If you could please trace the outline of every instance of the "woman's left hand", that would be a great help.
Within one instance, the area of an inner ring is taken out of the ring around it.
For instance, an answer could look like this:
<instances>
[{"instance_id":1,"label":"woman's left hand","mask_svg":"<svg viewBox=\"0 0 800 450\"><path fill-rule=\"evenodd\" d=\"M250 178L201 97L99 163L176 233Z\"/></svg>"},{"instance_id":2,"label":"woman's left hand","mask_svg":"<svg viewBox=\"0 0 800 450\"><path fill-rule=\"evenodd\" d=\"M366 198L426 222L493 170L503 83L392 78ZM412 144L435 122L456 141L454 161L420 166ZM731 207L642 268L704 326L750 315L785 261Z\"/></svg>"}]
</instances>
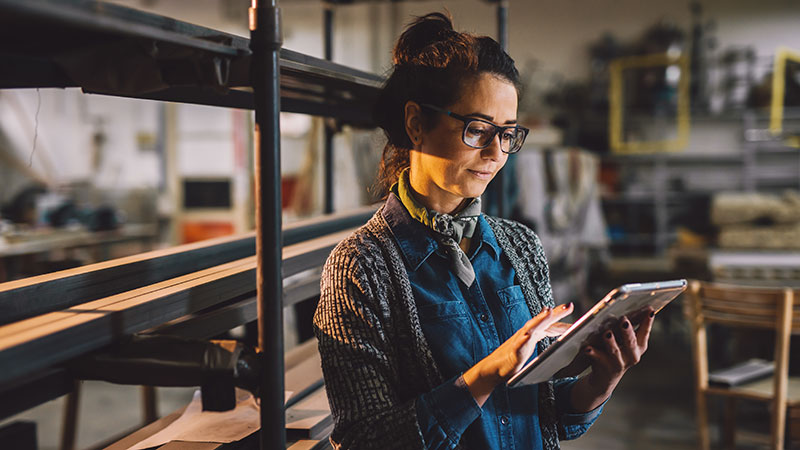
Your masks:
<instances>
[{"instance_id":1,"label":"woman's left hand","mask_svg":"<svg viewBox=\"0 0 800 450\"><path fill-rule=\"evenodd\" d=\"M591 393L590 398L584 398L588 403L585 410L590 410L602 403L611 393L627 370L638 363L647 349L650 333L654 319L653 311L647 311L636 330L628 318L624 316L617 326L604 332L598 341L584 348L583 352L591 361L592 372L585 377L586 387L585 393Z\"/></svg>"}]
</instances>

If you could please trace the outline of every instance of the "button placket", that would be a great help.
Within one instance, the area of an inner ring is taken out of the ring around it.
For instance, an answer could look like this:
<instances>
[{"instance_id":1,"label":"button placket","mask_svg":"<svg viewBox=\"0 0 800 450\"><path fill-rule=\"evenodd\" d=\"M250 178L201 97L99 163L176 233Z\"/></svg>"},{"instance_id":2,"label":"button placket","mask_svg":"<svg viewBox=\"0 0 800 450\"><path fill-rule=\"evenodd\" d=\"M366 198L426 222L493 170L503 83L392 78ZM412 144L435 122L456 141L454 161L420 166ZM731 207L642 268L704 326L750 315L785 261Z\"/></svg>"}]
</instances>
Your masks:
<instances>
[{"instance_id":1,"label":"button placket","mask_svg":"<svg viewBox=\"0 0 800 450\"><path fill-rule=\"evenodd\" d=\"M468 293L471 303L475 310L477 318L479 322L479 326L485 337L490 352L497 348L500 344L499 340L499 336L493 322L492 317L488 308L488 304L476 279L474 283L468 288Z\"/></svg>"}]
</instances>

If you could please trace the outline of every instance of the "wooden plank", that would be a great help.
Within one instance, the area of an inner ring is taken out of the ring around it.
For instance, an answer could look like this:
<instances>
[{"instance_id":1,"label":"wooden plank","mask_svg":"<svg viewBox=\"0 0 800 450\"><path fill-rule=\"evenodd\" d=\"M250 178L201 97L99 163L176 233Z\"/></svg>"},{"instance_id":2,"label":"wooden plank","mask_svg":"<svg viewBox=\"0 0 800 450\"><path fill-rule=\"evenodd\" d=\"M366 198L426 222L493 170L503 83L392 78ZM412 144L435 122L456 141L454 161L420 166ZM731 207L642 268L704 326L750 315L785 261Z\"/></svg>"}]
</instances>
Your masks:
<instances>
[{"instance_id":1,"label":"wooden plank","mask_svg":"<svg viewBox=\"0 0 800 450\"><path fill-rule=\"evenodd\" d=\"M332 419L325 389L323 387L286 410L286 422L287 438L300 439L319 439L323 438L327 435L332 424Z\"/></svg>"},{"instance_id":2,"label":"wooden plank","mask_svg":"<svg viewBox=\"0 0 800 450\"><path fill-rule=\"evenodd\" d=\"M257 320L257 297L249 297L232 304L201 313L188 315L169 322L145 332L151 334L162 334L202 339L213 337L233 328ZM283 292L284 296L284 307L289 306L319 295L320 291L320 278L317 274L300 283L285 285Z\"/></svg>"},{"instance_id":3,"label":"wooden plank","mask_svg":"<svg viewBox=\"0 0 800 450\"><path fill-rule=\"evenodd\" d=\"M220 238L141 254L0 284L0 325L69 307L88 301L109 296L250 256L255 254L255 235L251 233L241 236Z\"/></svg>"},{"instance_id":4,"label":"wooden plank","mask_svg":"<svg viewBox=\"0 0 800 450\"><path fill-rule=\"evenodd\" d=\"M247 257L255 255L255 236L253 232L240 235L223 237L154 251L15 281L0 284L0 325L73 306L85 302L113 295ZM287 225L283 231L283 242L287 247L310 239L314 235L335 233L358 226L374 213L375 207L367 207L350 212L324 216Z\"/></svg>"},{"instance_id":5,"label":"wooden plank","mask_svg":"<svg viewBox=\"0 0 800 450\"><path fill-rule=\"evenodd\" d=\"M243 265L204 277L120 301L95 301L95 308L79 312L40 328L33 328L0 340L0 366L5 368L0 374L0 383L23 375L29 372L62 362L110 344L124 337L176 318L211 306L225 299L252 292L255 274L255 268Z\"/></svg>"},{"instance_id":6,"label":"wooden plank","mask_svg":"<svg viewBox=\"0 0 800 450\"><path fill-rule=\"evenodd\" d=\"M13 339L31 330L38 332L46 331L53 323L72 318L78 315L86 315L95 312L100 313L111 305L131 299L158 292L162 290L199 280L208 279L216 274L223 273L237 267L248 267L254 265L255 257L251 257L216 266L160 282L148 285L122 293L84 303L70 308L37 316L0 327L0 351L8 339Z\"/></svg>"},{"instance_id":7,"label":"wooden plank","mask_svg":"<svg viewBox=\"0 0 800 450\"><path fill-rule=\"evenodd\" d=\"M252 257L208 269L171 280L84 304L77 308L36 317L0 328L0 367L8 368L0 373L0 383L23 375L29 372L60 363L110 344L125 336L151 328L182 316L196 312L221 302L255 291L256 258ZM285 275L293 275L292 270L304 270L313 263L319 265L321 256L326 255L350 231L346 231L284 248Z\"/></svg>"},{"instance_id":8,"label":"wooden plank","mask_svg":"<svg viewBox=\"0 0 800 450\"><path fill-rule=\"evenodd\" d=\"M53 323L72 318L77 315L84 315L96 312L100 314L112 305L121 304L127 300L144 296L188 283L201 284L203 280L213 281L216 274L228 273L237 268L241 268L238 272L250 270L254 271L256 266L255 256L242 259L213 267L108 297L84 303L78 306L42 315L0 327L0 352L7 339L13 340L28 331L35 329L37 333ZM283 273L285 278L294 276L305 270L321 266L334 246L344 237L350 234L350 230L342 232L283 248ZM224 301L255 290L254 277L252 283L248 283L249 289L238 289L226 297L219 299L216 303ZM307 289L307 285L300 288Z\"/></svg>"},{"instance_id":9,"label":"wooden plank","mask_svg":"<svg viewBox=\"0 0 800 450\"><path fill-rule=\"evenodd\" d=\"M739 326L753 328L766 328L775 329L775 320L761 319L750 316L736 314L722 313L707 310L703 313L706 321L709 322L718 323L733 326ZM798 320L793 320L793 328L797 327L800 323Z\"/></svg>"},{"instance_id":10,"label":"wooden plank","mask_svg":"<svg viewBox=\"0 0 800 450\"><path fill-rule=\"evenodd\" d=\"M703 286L699 294L701 298L707 298L719 300L766 305L775 304L782 299L783 293L781 289L737 286L729 285L706 283Z\"/></svg>"},{"instance_id":11,"label":"wooden plank","mask_svg":"<svg viewBox=\"0 0 800 450\"><path fill-rule=\"evenodd\" d=\"M329 443L327 442L327 438L319 440L299 440L290 445L286 450L321 450L328 447Z\"/></svg>"}]
</instances>

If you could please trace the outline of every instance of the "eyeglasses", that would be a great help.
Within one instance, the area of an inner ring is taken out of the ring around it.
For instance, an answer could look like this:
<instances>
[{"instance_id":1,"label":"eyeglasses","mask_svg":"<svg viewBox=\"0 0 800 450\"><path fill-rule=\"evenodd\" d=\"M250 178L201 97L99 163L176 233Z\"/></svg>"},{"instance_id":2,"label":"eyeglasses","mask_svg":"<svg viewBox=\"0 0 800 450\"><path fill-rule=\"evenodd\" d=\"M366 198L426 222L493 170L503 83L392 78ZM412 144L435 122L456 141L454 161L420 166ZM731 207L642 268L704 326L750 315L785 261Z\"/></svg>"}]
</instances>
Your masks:
<instances>
[{"instance_id":1,"label":"eyeglasses","mask_svg":"<svg viewBox=\"0 0 800 450\"><path fill-rule=\"evenodd\" d=\"M508 154L512 154L518 152L521 148L529 132L529 129L518 125L510 126L498 126L488 121L482 119L462 116L447 110L428 104L422 103L421 106L429 109L449 116L464 122L464 126L462 136L462 140L467 146L478 149L482 149L488 147L493 141L495 136L500 133L500 147L502 151Z\"/></svg>"}]
</instances>

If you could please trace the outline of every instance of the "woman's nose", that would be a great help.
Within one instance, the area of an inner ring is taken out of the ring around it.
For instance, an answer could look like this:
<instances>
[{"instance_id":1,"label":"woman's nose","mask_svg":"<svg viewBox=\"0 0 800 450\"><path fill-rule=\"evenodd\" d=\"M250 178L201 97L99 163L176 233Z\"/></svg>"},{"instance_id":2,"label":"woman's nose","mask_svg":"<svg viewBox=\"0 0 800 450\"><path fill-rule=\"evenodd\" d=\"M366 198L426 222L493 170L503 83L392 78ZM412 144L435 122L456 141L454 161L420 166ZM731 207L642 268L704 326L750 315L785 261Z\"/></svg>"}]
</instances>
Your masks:
<instances>
[{"instance_id":1,"label":"woman's nose","mask_svg":"<svg viewBox=\"0 0 800 450\"><path fill-rule=\"evenodd\" d=\"M497 133L493 138L490 144L482 150L482 156L496 161L502 157L503 153L501 146L501 142L500 133Z\"/></svg>"}]
</instances>

